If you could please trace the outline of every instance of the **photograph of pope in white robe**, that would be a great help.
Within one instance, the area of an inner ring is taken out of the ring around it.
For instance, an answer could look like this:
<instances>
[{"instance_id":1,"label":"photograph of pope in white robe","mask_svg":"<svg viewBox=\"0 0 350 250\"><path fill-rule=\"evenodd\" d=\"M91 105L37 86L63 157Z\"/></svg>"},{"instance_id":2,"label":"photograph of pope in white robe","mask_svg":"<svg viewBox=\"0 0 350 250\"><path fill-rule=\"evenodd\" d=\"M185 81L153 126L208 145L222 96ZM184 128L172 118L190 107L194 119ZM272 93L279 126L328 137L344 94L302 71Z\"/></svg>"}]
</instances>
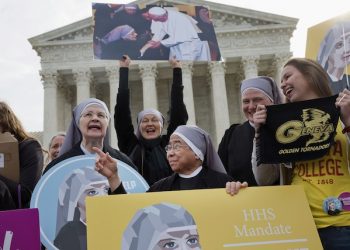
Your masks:
<instances>
[{"instance_id":1,"label":"photograph of pope in white robe","mask_svg":"<svg viewBox=\"0 0 350 250\"><path fill-rule=\"evenodd\" d=\"M150 48L157 48L161 45L170 48L169 58L176 58L177 60L198 61L210 61L211 59L209 46L207 41L201 41L198 34L202 32L197 25L197 21L190 16L180 12L173 8L152 7L148 11L148 17L152 20L151 27L151 32L153 35L152 39L141 49L141 55L143 55L146 50Z\"/></svg>"}]
</instances>

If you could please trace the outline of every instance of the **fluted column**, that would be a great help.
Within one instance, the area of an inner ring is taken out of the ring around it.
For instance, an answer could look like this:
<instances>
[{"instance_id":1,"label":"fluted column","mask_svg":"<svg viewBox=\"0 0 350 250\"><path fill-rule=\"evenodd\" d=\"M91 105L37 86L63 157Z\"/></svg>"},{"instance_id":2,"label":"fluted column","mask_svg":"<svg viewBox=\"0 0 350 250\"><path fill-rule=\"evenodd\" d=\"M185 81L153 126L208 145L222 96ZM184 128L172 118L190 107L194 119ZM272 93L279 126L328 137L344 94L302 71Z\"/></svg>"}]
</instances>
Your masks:
<instances>
[{"instance_id":1,"label":"fluted column","mask_svg":"<svg viewBox=\"0 0 350 250\"><path fill-rule=\"evenodd\" d=\"M140 73L143 85L143 107L144 109L151 108L158 109L158 103L156 85L157 67L155 63L140 63L139 66Z\"/></svg>"},{"instance_id":2,"label":"fluted column","mask_svg":"<svg viewBox=\"0 0 350 250\"><path fill-rule=\"evenodd\" d=\"M114 66L116 67L106 67L106 73L108 77L109 81L110 97L110 102L109 107L111 116L110 125L109 123L110 133L110 143L112 147L117 148L117 137L114 125L114 110L116 103L116 98L118 90L119 84L119 66Z\"/></svg>"},{"instance_id":3,"label":"fluted column","mask_svg":"<svg viewBox=\"0 0 350 250\"><path fill-rule=\"evenodd\" d=\"M88 68L78 68L73 70L73 75L76 83L77 91L77 104L81 103L84 100L90 97L90 90L91 72Z\"/></svg>"},{"instance_id":4,"label":"fluted column","mask_svg":"<svg viewBox=\"0 0 350 250\"><path fill-rule=\"evenodd\" d=\"M222 135L223 137L225 131L229 126L229 115L227 97L226 91L225 76L225 66L223 62L212 62L208 64L209 68L209 71L211 75L211 84L212 100L214 112L214 119L216 134L215 139L217 145L221 141Z\"/></svg>"},{"instance_id":5,"label":"fluted column","mask_svg":"<svg viewBox=\"0 0 350 250\"><path fill-rule=\"evenodd\" d=\"M291 59L292 54L290 53L279 53L281 54L276 54L275 57L274 65L276 70L275 72L275 76L274 78L278 86L280 87L281 79L281 75L283 67L286 62L290 57Z\"/></svg>"},{"instance_id":6,"label":"fluted column","mask_svg":"<svg viewBox=\"0 0 350 250\"><path fill-rule=\"evenodd\" d=\"M196 125L195 107L194 103L193 88L192 83L193 67L193 63L191 62L182 62L182 79L184 87L184 103L185 103L189 118L187 124L194 125Z\"/></svg>"},{"instance_id":7,"label":"fluted column","mask_svg":"<svg viewBox=\"0 0 350 250\"><path fill-rule=\"evenodd\" d=\"M57 79L58 75L57 71L41 71L40 73L42 78L44 90L44 126L43 144L45 148L48 147L49 142L51 138L57 131L57 86L58 84Z\"/></svg>"},{"instance_id":8,"label":"fluted column","mask_svg":"<svg viewBox=\"0 0 350 250\"><path fill-rule=\"evenodd\" d=\"M244 72L244 78L247 79L258 76L258 64L259 56L245 56L243 57L242 58L242 64Z\"/></svg>"}]
</instances>

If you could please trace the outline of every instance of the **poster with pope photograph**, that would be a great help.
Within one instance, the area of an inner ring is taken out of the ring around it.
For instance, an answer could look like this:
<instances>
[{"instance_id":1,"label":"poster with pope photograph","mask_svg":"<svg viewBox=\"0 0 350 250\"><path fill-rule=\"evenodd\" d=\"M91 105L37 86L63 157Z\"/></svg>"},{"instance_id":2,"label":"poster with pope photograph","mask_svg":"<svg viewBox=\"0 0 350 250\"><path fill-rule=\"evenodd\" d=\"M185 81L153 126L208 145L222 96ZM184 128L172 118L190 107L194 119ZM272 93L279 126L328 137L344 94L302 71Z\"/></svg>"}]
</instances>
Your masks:
<instances>
[{"instance_id":1,"label":"poster with pope photograph","mask_svg":"<svg viewBox=\"0 0 350 250\"><path fill-rule=\"evenodd\" d=\"M92 3L93 21L94 32L93 37L93 49L94 59L117 60L121 59L123 55L127 55L134 60L168 60L175 57L179 61L217 61L221 60L221 56L209 9L203 6L183 5L147 5L143 6L135 4L122 4Z\"/></svg>"},{"instance_id":2,"label":"poster with pope photograph","mask_svg":"<svg viewBox=\"0 0 350 250\"><path fill-rule=\"evenodd\" d=\"M101 196L108 196L109 184L107 178L101 175L94 169L95 165L95 156L82 156L72 157L58 163L44 174L36 186L32 195L30 207L39 209L40 227L40 238L42 243L48 250L55 249L68 249L83 250L87 248L86 231L86 208L85 201L86 197ZM147 183L139 173L131 167L123 162L117 160L119 174L126 192L131 193L144 193L149 187Z\"/></svg>"},{"instance_id":3,"label":"poster with pope photograph","mask_svg":"<svg viewBox=\"0 0 350 250\"><path fill-rule=\"evenodd\" d=\"M214 189L149 193L141 194L113 195L101 197L90 197L86 199L87 211L87 225L88 249L151 250L180 249L185 250L193 249L200 250L239 249L252 250L322 249L318 235L304 191L301 186L292 186L256 187L249 187L240 191L237 195L233 196L226 194L225 189Z\"/></svg>"},{"instance_id":4,"label":"poster with pope photograph","mask_svg":"<svg viewBox=\"0 0 350 250\"><path fill-rule=\"evenodd\" d=\"M329 83L334 95L340 92L345 88L350 89L350 11L349 13L327 20L308 29L306 52L306 57L317 61L327 72L329 79Z\"/></svg>"}]
</instances>

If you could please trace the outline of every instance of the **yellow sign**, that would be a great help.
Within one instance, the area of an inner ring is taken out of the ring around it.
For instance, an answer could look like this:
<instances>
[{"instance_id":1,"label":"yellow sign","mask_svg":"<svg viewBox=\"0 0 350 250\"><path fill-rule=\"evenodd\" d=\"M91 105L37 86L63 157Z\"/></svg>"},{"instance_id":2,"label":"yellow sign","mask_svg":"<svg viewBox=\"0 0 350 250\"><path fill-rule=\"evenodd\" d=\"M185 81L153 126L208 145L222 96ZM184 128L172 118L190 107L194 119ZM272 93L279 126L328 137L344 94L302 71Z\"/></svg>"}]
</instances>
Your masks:
<instances>
[{"instance_id":1,"label":"yellow sign","mask_svg":"<svg viewBox=\"0 0 350 250\"><path fill-rule=\"evenodd\" d=\"M334 94L341 92L345 88L350 88L350 55L349 57L350 49L350 12L343 15L338 16L311 27L308 29L306 51L306 57L315 60L324 68L328 75L331 89Z\"/></svg>"},{"instance_id":2,"label":"yellow sign","mask_svg":"<svg viewBox=\"0 0 350 250\"><path fill-rule=\"evenodd\" d=\"M261 250L300 249L322 249L321 245L305 194L301 186L276 186L274 187L250 187L241 191L238 195L232 197L221 189L163 192L106 196L87 198L87 223L88 249L92 250L105 249L131 249L135 250L158 249L173 249L177 246L181 249L204 249L208 250L229 249L257 249Z\"/></svg>"}]
</instances>

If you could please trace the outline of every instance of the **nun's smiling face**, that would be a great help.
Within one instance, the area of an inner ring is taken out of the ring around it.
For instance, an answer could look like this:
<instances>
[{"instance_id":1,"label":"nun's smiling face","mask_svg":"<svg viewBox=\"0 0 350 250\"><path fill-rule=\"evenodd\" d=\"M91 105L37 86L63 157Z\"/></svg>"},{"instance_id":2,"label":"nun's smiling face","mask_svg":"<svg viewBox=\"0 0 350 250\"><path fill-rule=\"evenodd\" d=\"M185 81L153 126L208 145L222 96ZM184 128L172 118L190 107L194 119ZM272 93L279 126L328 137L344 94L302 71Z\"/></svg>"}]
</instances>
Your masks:
<instances>
[{"instance_id":1,"label":"nun's smiling face","mask_svg":"<svg viewBox=\"0 0 350 250\"><path fill-rule=\"evenodd\" d=\"M167 158L169 163L171 167L174 172L187 175L190 174L198 168L200 164L199 163L200 160L198 158L188 145L177 135L173 134L174 135L171 135L169 143L166 149L167 153Z\"/></svg>"},{"instance_id":2,"label":"nun's smiling face","mask_svg":"<svg viewBox=\"0 0 350 250\"><path fill-rule=\"evenodd\" d=\"M161 128L161 123L158 118L158 117L152 114L146 114L142 119L139 128L141 134L144 139L149 139L147 140L159 138L158 137L161 135L162 126Z\"/></svg>"},{"instance_id":3,"label":"nun's smiling face","mask_svg":"<svg viewBox=\"0 0 350 250\"><path fill-rule=\"evenodd\" d=\"M256 111L257 105L261 104L262 105L269 105L273 104L271 100L261 91L254 89L248 89L243 92L242 97L242 109L246 119L253 123L253 116Z\"/></svg>"},{"instance_id":4,"label":"nun's smiling face","mask_svg":"<svg viewBox=\"0 0 350 250\"><path fill-rule=\"evenodd\" d=\"M105 137L109 119L107 114L106 113L103 108L98 105L92 105L85 109L81 115L79 122L79 128L82 134L84 140L88 141L93 140L102 140L102 142L104 137Z\"/></svg>"}]
</instances>

